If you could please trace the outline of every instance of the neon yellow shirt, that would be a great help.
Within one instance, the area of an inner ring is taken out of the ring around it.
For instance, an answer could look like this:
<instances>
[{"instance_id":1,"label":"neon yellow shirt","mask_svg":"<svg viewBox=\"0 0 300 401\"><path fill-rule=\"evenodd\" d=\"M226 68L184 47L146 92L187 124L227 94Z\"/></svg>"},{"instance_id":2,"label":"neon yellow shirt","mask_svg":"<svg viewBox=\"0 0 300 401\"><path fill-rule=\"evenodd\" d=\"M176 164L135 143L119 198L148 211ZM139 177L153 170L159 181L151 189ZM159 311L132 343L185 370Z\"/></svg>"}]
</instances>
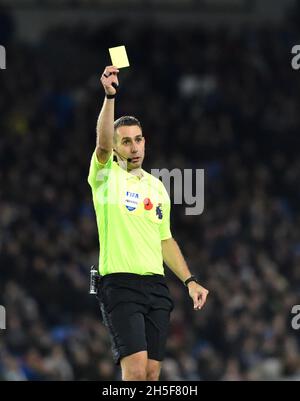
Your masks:
<instances>
[{"instance_id":1,"label":"neon yellow shirt","mask_svg":"<svg viewBox=\"0 0 300 401\"><path fill-rule=\"evenodd\" d=\"M99 236L100 251L99 260L99 271L101 275L119 272L133 273L142 275L153 274L164 274L161 241L172 237L170 229L170 198L163 184L160 180L143 170L143 177L139 178L123 169L113 159L113 152L106 164L101 164L97 159L96 152L94 152L91 159L88 181L91 186Z\"/></svg>"}]
</instances>

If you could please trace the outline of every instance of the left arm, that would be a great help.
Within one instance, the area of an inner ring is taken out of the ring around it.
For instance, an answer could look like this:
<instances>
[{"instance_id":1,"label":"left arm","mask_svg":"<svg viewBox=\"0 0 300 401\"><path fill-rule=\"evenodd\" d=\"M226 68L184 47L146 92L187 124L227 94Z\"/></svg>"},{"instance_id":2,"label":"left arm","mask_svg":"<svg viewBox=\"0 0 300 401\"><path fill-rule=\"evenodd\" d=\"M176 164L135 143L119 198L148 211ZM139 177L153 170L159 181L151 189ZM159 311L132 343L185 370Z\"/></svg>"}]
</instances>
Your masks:
<instances>
[{"instance_id":1,"label":"left arm","mask_svg":"<svg viewBox=\"0 0 300 401\"><path fill-rule=\"evenodd\" d=\"M177 243L173 238L169 238L161 241L162 249L162 253L163 259L166 264L181 281L183 282L188 279L192 275ZM203 287L199 284L193 281L192 280L188 285L189 296L193 299L194 305L194 309L201 309L204 304L205 304L208 290Z\"/></svg>"}]
</instances>

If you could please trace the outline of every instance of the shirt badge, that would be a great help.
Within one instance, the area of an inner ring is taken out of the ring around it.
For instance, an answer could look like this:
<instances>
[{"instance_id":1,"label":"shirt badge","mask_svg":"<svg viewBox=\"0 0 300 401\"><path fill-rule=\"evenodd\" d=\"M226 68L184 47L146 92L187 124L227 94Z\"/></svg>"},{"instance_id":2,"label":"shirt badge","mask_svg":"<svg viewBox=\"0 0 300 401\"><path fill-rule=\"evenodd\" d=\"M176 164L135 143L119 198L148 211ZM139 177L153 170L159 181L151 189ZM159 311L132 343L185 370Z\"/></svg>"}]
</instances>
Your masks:
<instances>
[{"instance_id":1,"label":"shirt badge","mask_svg":"<svg viewBox=\"0 0 300 401\"><path fill-rule=\"evenodd\" d=\"M149 198L145 198L143 202L144 204L144 209L147 210L151 210L153 208L153 204L152 204L150 199Z\"/></svg>"},{"instance_id":2,"label":"shirt badge","mask_svg":"<svg viewBox=\"0 0 300 401\"><path fill-rule=\"evenodd\" d=\"M161 220L163 218L162 205L160 202L156 208L156 214L158 218L159 219Z\"/></svg>"},{"instance_id":3,"label":"shirt badge","mask_svg":"<svg viewBox=\"0 0 300 401\"><path fill-rule=\"evenodd\" d=\"M133 211L137 208L139 201L139 194L134 192L126 191L126 194L124 203L126 207L129 211Z\"/></svg>"}]
</instances>

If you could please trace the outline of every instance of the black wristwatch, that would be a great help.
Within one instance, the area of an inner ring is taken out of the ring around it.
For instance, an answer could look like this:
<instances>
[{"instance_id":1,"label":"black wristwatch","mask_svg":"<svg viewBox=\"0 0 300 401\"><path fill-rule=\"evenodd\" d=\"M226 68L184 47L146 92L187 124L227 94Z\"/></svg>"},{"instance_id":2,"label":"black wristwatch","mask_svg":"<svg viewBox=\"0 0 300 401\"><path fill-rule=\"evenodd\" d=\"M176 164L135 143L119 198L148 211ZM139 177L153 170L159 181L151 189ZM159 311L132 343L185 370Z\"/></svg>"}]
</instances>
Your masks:
<instances>
[{"instance_id":1,"label":"black wristwatch","mask_svg":"<svg viewBox=\"0 0 300 401\"><path fill-rule=\"evenodd\" d=\"M187 286L188 286L189 283L193 281L197 283L198 284L200 284L197 278L193 275L191 275L187 280L186 279L184 283L186 287Z\"/></svg>"}]
</instances>

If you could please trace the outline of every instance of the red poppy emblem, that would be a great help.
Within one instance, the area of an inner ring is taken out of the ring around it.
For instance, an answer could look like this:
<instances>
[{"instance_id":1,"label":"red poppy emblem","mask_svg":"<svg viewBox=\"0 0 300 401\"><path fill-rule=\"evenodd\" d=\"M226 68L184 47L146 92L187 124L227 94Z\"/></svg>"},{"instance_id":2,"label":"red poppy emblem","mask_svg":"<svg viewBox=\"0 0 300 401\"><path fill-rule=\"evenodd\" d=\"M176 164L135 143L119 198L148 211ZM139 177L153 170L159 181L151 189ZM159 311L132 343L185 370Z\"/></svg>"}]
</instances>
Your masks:
<instances>
[{"instance_id":1,"label":"red poppy emblem","mask_svg":"<svg viewBox=\"0 0 300 401\"><path fill-rule=\"evenodd\" d=\"M145 210L151 210L153 208L153 204L152 204L150 199L149 198L145 198L144 201L143 200Z\"/></svg>"}]
</instances>

